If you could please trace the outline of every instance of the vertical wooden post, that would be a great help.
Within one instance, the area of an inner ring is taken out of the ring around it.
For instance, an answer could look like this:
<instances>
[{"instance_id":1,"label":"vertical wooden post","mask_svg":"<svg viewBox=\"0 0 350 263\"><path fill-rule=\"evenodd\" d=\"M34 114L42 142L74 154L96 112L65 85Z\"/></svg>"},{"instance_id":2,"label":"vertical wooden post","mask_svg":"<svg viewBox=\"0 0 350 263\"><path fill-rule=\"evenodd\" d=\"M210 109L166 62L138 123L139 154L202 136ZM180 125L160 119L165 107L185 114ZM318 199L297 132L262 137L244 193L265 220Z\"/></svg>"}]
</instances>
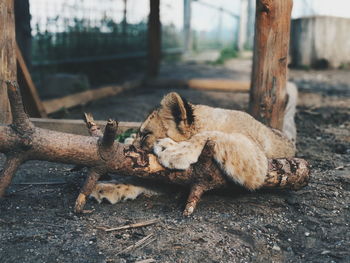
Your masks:
<instances>
[{"instance_id":1,"label":"vertical wooden post","mask_svg":"<svg viewBox=\"0 0 350 263\"><path fill-rule=\"evenodd\" d=\"M5 81L16 81L17 79L16 73L17 69L16 66L15 43L15 35L14 12L14 4L13 0L2 0L0 3L0 123L8 124L12 122L11 112L7 92L7 87Z\"/></svg>"},{"instance_id":2,"label":"vertical wooden post","mask_svg":"<svg viewBox=\"0 0 350 263\"><path fill-rule=\"evenodd\" d=\"M250 102L249 109L252 116L269 126L273 128L281 129L283 125L284 112L287 100L286 95L287 68L290 32L290 22L293 0L256 0L256 19L254 45L253 68L250 93Z\"/></svg>"},{"instance_id":3,"label":"vertical wooden post","mask_svg":"<svg viewBox=\"0 0 350 263\"><path fill-rule=\"evenodd\" d=\"M161 57L161 34L160 11L160 0L150 0L150 11L148 23L148 76L152 78L157 76L159 72L159 69Z\"/></svg>"},{"instance_id":4,"label":"vertical wooden post","mask_svg":"<svg viewBox=\"0 0 350 263\"><path fill-rule=\"evenodd\" d=\"M184 45L184 52L190 52L192 49L192 44L191 25L191 6L192 0L184 0L184 14L183 27Z\"/></svg>"}]
</instances>

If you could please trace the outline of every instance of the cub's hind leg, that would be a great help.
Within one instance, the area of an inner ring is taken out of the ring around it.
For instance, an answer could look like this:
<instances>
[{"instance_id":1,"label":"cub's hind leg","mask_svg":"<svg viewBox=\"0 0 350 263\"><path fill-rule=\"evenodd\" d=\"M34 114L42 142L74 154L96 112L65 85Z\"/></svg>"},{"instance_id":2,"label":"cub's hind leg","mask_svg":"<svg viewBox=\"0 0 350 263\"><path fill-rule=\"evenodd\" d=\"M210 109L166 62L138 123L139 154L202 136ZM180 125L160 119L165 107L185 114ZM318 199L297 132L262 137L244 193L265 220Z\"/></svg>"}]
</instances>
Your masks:
<instances>
[{"instance_id":1,"label":"cub's hind leg","mask_svg":"<svg viewBox=\"0 0 350 263\"><path fill-rule=\"evenodd\" d=\"M114 181L107 182L98 182L90 195L92 197L100 204L105 198L109 203L114 204L120 201L131 200L135 199L142 194L150 196L159 194L159 192L146 188L146 187L129 184L118 183Z\"/></svg>"},{"instance_id":2,"label":"cub's hind leg","mask_svg":"<svg viewBox=\"0 0 350 263\"><path fill-rule=\"evenodd\" d=\"M238 133L231 134L223 134L215 137L214 158L228 177L232 180L242 185L248 189L253 190L260 188L264 183L268 170L268 160L265 154L256 143L246 136Z\"/></svg>"}]
</instances>

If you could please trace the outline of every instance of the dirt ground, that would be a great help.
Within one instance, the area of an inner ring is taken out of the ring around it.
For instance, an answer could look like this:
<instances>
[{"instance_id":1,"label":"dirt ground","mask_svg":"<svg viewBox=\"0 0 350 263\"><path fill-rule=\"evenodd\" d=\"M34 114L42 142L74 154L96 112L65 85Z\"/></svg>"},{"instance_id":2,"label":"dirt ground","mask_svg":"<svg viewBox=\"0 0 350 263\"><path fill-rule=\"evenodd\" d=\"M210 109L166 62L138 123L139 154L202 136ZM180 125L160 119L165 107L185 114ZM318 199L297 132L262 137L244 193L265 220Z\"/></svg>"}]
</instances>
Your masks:
<instances>
[{"instance_id":1,"label":"dirt ground","mask_svg":"<svg viewBox=\"0 0 350 263\"><path fill-rule=\"evenodd\" d=\"M307 159L312 164L312 177L308 186L299 191L263 191L249 192L242 190L210 193L204 196L193 216L189 218L182 217L181 213L187 192L174 188L166 194L149 198L145 197L112 205L105 203L99 205L92 200L88 202L86 209L95 209L92 214L76 215L72 212L75 199L87 171L70 172L72 166L42 162L29 162L21 168L9 190L9 194L0 201L0 262L135 262L147 259L154 259L147 262L350 262L350 71L331 70L327 71L290 71L290 79L299 84L300 98L296 120L298 129L297 156ZM65 113L61 116L67 118L80 118L82 111L91 111L97 119L116 118L121 121L141 121L147 114L172 87L162 89L144 89L101 100ZM187 62L163 66L161 77L228 77L236 79L249 79L250 62L245 60L231 60L221 67ZM249 95L243 93L203 92L192 90L177 90L191 102L235 109L246 109ZM110 232L99 231L98 226L112 227L157 218L159 223L146 227ZM150 243L138 248L124 249L151 234ZM4 158L0 155L1 166Z\"/></svg>"}]
</instances>

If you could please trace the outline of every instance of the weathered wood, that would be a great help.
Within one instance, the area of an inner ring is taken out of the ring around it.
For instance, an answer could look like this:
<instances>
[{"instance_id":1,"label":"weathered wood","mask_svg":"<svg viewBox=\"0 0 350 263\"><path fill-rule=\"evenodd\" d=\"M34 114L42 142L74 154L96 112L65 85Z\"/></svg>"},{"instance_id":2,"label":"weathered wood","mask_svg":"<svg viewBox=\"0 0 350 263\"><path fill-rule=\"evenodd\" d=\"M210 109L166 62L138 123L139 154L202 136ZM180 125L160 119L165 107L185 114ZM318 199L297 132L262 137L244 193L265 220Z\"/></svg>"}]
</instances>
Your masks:
<instances>
[{"instance_id":1,"label":"weathered wood","mask_svg":"<svg viewBox=\"0 0 350 263\"><path fill-rule=\"evenodd\" d=\"M250 83L245 81L238 81L226 79L191 79L187 81L188 88L190 88L202 90L225 91L238 92L248 92L250 88Z\"/></svg>"},{"instance_id":2,"label":"weathered wood","mask_svg":"<svg viewBox=\"0 0 350 263\"><path fill-rule=\"evenodd\" d=\"M18 76L18 82L20 87L24 105L26 112L32 117L47 117L47 115L43 104L40 98L34 83L32 79L27 66L25 62L20 49L16 43L17 70Z\"/></svg>"},{"instance_id":3,"label":"weathered wood","mask_svg":"<svg viewBox=\"0 0 350 263\"><path fill-rule=\"evenodd\" d=\"M0 123L4 123L6 124L11 123L12 119L10 107L8 100L6 80L13 81L17 80L16 69L15 42L15 34L14 11L14 5L13 0L2 0L0 3L0 64Z\"/></svg>"},{"instance_id":4,"label":"weathered wood","mask_svg":"<svg viewBox=\"0 0 350 263\"><path fill-rule=\"evenodd\" d=\"M150 11L148 23L148 77L153 78L157 76L159 72L160 63L161 57L161 33L160 10L160 0L150 0Z\"/></svg>"},{"instance_id":5,"label":"weathered wood","mask_svg":"<svg viewBox=\"0 0 350 263\"><path fill-rule=\"evenodd\" d=\"M249 92L250 87L250 83L246 81L238 81L230 79L210 78L179 79L161 78L156 79L147 81L146 84L153 87L163 87L163 86L175 88L186 88L202 90L214 91L237 92Z\"/></svg>"},{"instance_id":6,"label":"weathered wood","mask_svg":"<svg viewBox=\"0 0 350 263\"><path fill-rule=\"evenodd\" d=\"M290 20L293 0L257 0L256 13L255 40L253 62L253 69L250 94L250 112L256 119L273 128L282 129L283 124L284 110L287 102L286 91L287 70L290 33Z\"/></svg>"},{"instance_id":7,"label":"weathered wood","mask_svg":"<svg viewBox=\"0 0 350 263\"><path fill-rule=\"evenodd\" d=\"M88 196L91 192L99 177L106 172L117 173L121 175L135 176L150 179L162 180L168 182L190 186L191 191L184 214L188 215L192 213L202 194L208 190L228 186L229 183L213 158L213 152L214 142L207 143L198 162L185 171L166 169L158 163L156 156L144 150L118 143L108 144L105 148L99 137L89 136L82 136L57 132L39 128L33 126L29 119L22 120L25 115L18 89L12 82L7 82L12 112L15 119L12 125L0 125L0 152L4 153L8 158L20 158L20 162L13 161L5 165L2 176L8 179L0 181L0 188L3 194L9 184L13 175L19 164L27 160L41 160L80 165L90 168L89 176L76 201L75 211L83 213L83 208ZM273 160L273 165L269 165L269 170L265 182L267 187L298 189L307 184L309 177L309 171L307 162L296 158L291 160L279 159ZM285 165L292 162L291 166ZM284 171L284 167L289 168ZM294 177L290 181L289 177Z\"/></svg>"},{"instance_id":8,"label":"weathered wood","mask_svg":"<svg viewBox=\"0 0 350 263\"><path fill-rule=\"evenodd\" d=\"M43 101L44 108L48 114L59 111L58 110L71 108L79 105L83 105L89 102L110 96L113 96L125 91L138 87L142 82L141 80L137 80L133 81L127 82L121 85L111 85L78 93L77 93L60 98Z\"/></svg>"}]
</instances>

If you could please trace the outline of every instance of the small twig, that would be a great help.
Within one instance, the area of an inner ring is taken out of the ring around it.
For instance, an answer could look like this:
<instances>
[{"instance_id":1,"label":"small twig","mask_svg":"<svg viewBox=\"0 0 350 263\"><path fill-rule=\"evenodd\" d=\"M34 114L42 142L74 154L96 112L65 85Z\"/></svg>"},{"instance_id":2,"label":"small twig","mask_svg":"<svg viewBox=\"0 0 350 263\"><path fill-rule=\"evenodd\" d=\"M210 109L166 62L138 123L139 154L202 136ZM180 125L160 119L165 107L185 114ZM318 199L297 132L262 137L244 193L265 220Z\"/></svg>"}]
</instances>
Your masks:
<instances>
[{"instance_id":1,"label":"small twig","mask_svg":"<svg viewBox=\"0 0 350 263\"><path fill-rule=\"evenodd\" d=\"M153 220L149 220L132 224L130 224L118 227L112 228L108 228L101 226L96 228L99 229L106 231L104 232L109 232L119 230L123 230L132 228L136 228L150 225L154 224L160 221L157 219L151 219Z\"/></svg>"},{"instance_id":2,"label":"small twig","mask_svg":"<svg viewBox=\"0 0 350 263\"><path fill-rule=\"evenodd\" d=\"M106 124L102 139L101 144L102 147L104 148L108 148L112 147L115 141L116 136L118 128L118 122L115 121L111 119L109 119Z\"/></svg>"},{"instance_id":3,"label":"small twig","mask_svg":"<svg viewBox=\"0 0 350 263\"><path fill-rule=\"evenodd\" d=\"M83 118L86 124L90 135L96 137L102 137L103 135L103 134L100 128L94 121L94 119L91 113L84 113Z\"/></svg>"},{"instance_id":4,"label":"small twig","mask_svg":"<svg viewBox=\"0 0 350 263\"><path fill-rule=\"evenodd\" d=\"M63 181L57 181L55 182L29 182L17 183L12 184L14 185L54 185L67 184L67 182Z\"/></svg>"},{"instance_id":5,"label":"small twig","mask_svg":"<svg viewBox=\"0 0 350 263\"><path fill-rule=\"evenodd\" d=\"M27 186L17 190L12 191L9 195L11 195L15 194L19 192L21 192L28 189L32 187L32 185L29 185Z\"/></svg>"},{"instance_id":6,"label":"small twig","mask_svg":"<svg viewBox=\"0 0 350 263\"><path fill-rule=\"evenodd\" d=\"M149 263L156 262L155 259L151 258L149 259L147 259L134 262L136 263Z\"/></svg>"},{"instance_id":7,"label":"small twig","mask_svg":"<svg viewBox=\"0 0 350 263\"><path fill-rule=\"evenodd\" d=\"M143 246L145 246L154 241L155 241L154 235L152 234L150 234L148 235L135 243L135 244L129 246L118 253L116 254L118 255L128 252L134 249L139 248Z\"/></svg>"}]
</instances>

